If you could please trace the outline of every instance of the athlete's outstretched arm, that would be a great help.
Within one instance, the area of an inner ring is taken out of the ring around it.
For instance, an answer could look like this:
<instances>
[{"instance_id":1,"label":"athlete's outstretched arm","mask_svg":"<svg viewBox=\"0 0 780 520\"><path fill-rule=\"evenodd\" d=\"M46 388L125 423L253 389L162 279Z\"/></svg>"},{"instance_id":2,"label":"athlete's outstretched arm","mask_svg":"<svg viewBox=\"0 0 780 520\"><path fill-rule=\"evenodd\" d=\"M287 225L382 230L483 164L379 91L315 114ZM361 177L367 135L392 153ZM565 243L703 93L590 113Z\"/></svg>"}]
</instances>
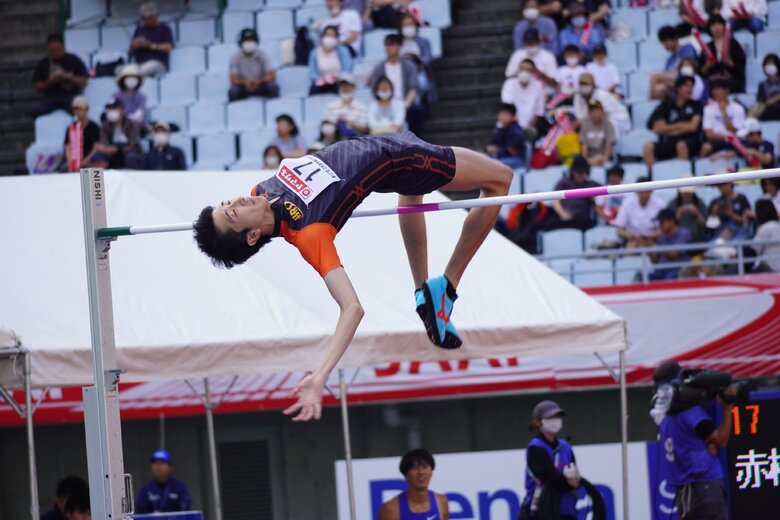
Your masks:
<instances>
[{"instance_id":1,"label":"athlete's outstretched arm","mask_svg":"<svg viewBox=\"0 0 780 520\"><path fill-rule=\"evenodd\" d=\"M292 420L297 421L306 421L320 418L322 395L327 378L347 349L363 316L364 312L357 295L343 267L339 267L330 271L325 275L324 280L332 296L340 308L340 313L334 334L328 342L325 356L320 365L315 371L302 379L290 393L290 397L297 397L298 401L284 411L287 416L301 410Z\"/></svg>"}]
</instances>

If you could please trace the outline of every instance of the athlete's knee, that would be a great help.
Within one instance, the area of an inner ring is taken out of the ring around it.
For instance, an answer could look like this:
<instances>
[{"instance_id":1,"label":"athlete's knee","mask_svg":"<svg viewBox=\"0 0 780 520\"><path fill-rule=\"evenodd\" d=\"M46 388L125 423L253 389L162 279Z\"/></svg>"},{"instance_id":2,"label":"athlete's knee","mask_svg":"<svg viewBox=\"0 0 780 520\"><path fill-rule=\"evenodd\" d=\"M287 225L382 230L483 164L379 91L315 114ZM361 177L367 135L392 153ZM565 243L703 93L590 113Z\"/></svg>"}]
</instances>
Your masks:
<instances>
[{"instance_id":1,"label":"athlete's knee","mask_svg":"<svg viewBox=\"0 0 780 520\"><path fill-rule=\"evenodd\" d=\"M513 170L509 167L498 161L494 161L493 167L491 170L489 185L484 188L485 191L489 191L491 196L500 195L505 195L508 193L514 174Z\"/></svg>"}]
</instances>

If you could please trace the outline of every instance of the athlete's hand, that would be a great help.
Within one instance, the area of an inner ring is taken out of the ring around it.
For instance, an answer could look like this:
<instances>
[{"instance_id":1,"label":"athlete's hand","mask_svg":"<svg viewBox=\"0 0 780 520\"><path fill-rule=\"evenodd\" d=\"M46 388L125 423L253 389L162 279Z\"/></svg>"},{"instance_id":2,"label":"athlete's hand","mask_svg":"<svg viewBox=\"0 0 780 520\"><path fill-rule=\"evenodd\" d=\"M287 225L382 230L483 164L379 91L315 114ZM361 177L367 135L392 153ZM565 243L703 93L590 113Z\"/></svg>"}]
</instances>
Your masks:
<instances>
[{"instance_id":1,"label":"athlete's hand","mask_svg":"<svg viewBox=\"0 0 780 520\"><path fill-rule=\"evenodd\" d=\"M300 411L292 420L297 422L306 421L313 419L317 420L321 418L322 400L322 395L325 384L325 378L319 376L314 374L307 374L295 387L289 394L289 397L299 399L296 403L284 410L284 415L292 415Z\"/></svg>"}]
</instances>

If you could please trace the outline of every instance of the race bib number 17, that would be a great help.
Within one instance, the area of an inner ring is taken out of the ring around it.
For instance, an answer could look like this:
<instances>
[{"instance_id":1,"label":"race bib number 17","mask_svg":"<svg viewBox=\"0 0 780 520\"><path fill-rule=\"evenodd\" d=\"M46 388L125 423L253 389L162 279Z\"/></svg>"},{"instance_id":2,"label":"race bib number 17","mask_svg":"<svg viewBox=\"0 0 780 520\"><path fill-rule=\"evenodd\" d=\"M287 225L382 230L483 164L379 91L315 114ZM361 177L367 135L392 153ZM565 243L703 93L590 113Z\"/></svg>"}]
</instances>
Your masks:
<instances>
[{"instance_id":1,"label":"race bib number 17","mask_svg":"<svg viewBox=\"0 0 780 520\"><path fill-rule=\"evenodd\" d=\"M329 185L340 180L338 176L325 164L316 157L309 155L294 159L284 159L276 176L284 185L294 193L307 205L326 189Z\"/></svg>"}]
</instances>

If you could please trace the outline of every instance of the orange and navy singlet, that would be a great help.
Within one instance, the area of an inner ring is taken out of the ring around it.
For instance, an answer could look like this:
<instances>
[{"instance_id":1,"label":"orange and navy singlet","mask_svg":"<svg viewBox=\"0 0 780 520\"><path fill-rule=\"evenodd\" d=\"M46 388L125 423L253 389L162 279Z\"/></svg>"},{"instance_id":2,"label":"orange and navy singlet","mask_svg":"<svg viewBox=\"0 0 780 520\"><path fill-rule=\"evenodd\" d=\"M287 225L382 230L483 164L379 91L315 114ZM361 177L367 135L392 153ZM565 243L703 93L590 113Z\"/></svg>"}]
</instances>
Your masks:
<instances>
[{"instance_id":1,"label":"orange and navy singlet","mask_svg":"<svg viewBox=\"0 0 780 520\"><path fill-rule=\"evenodd\" d=\"M405 195L421 195L432 192L450 182L455 174L455 156L451 148L429 144L409 132L379 137L357 137L336 143L311 155L296 159L284 159L276 175L256 185L251 195L263 195L272 200L279 197L272 205L276 222L273 236L281 236L297 247L304 258L323 276L333 269L341 266L333 241L337 232L341 229L357 206L372 192L393 192Z\"/></svg>"}]
</instances>

